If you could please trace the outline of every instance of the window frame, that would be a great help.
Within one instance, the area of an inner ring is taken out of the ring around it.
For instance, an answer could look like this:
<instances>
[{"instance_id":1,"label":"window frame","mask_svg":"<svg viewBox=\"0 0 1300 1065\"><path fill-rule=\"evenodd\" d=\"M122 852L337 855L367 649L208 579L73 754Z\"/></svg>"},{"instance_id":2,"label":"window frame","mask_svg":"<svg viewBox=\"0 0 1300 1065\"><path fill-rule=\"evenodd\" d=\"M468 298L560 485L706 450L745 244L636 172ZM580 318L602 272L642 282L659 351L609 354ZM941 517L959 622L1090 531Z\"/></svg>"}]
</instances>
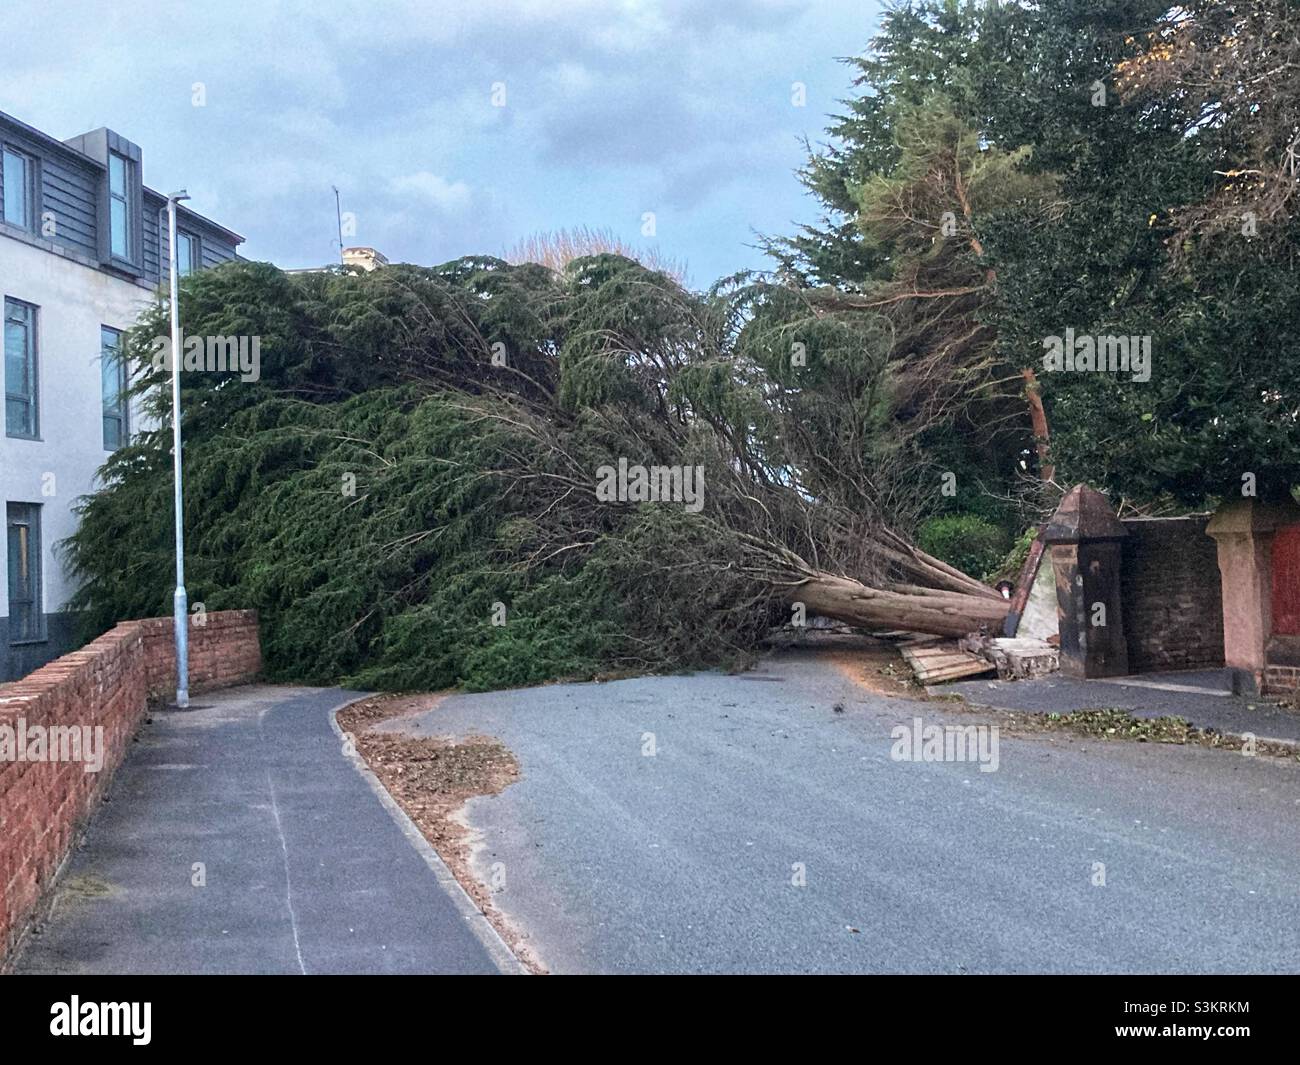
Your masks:
<instances>
[{"instance_id":1,"label":"window frame","mask_svg":"<svg viewBox=\"0 0 1300 1065\"><path fill-rule=\"evenodd\" d=\"M9 642L10 646L47 642L48 638L43 600L41 504L9 501L6 505L6 581L8 594ZM27 550L26 557L29 598L22 596L15 597L14 575L10 566L10 541L14 528L27 528ZM30 629L22 635L15 636L15 603L30 605Z\"/></svg>"},{"instance_id":2,"label":"window frame","mask_svg":"<svg viewBox=\"0 0 1300 1065\"><path fill-rule=\"evenodd\" d=\"M6 295L3 299L3 338L0 344L3 348L5 408L4 412L5 436L14 439L41 440L40 391L40 367L38 334L39 308L35 305ZM9 357L8 348L8 338L11 306L22 308L26 312L27 342L24 360L30 367L30 396L10 391L8 376ZM9 405L12 400L22 400L29 405L31 413L31 432L17 432L9 421Z\"/></svg>"},{"instance_id":3,"label":"window frame","mask_svg":"<svg viewBox=\"0 0 1300 1065\"><path fill-rule=\"evenodd\" d=\"M129 376L127 364L122 352L121 343L123 331L101 324L100 332L101 388L101 424L103 449L108 452L115 451L129 443L130 429ZM109 408L104 390L110 352L116 365L116 375L117 396L115 408ZM108 421L116 419L118 426L118 442L110 446L107 430ZM111 336L112 344L107 343Z\"/></svg>"},{"instance_id":4,"label":"window frame","mask_svg":"<svg viewBox=\"0 0 1300 1065\"><path fill-rule=\"evenodd\" d=\"M134 262L135 240L132 206L133 161L121 152L110 151L108 159L107 183L108 195L108 249L111 259L130 264ZM114 243L119 230L113 220L113 207L115 202L121 202L123 209L122 250L119 254ZM113 164L115 160L122 164L122 188L120 193L113 191Z\"/></svg>"},{"instance_id":5,"label":"window frame","mask_svg":"<svg viewBox=\"0 0 1300 1065\"><path fill-rule=\"evenodd\" d=\"M177 261L178 277L187 277L200 270L201 254L200 238L196 235L177 228ZM190 258L188 270L181 267L180 250L183 246L188 249Z\"/></svg>"},{"instance_id":6,"label":"window frame","mask_svg":"<svg viewBox=\"0 0 1300 1065\"><path fill-rule=\"evenodd\" d=\"M0 196L0 216L6 224L30 232L35 232L36 210L35 195L37 186L36 179L37 160L31 153L15 146L7 142L0 144L0 167L3 167L4 156L9 154L23 160L23 189L25 216L20 220L11 219L5 207L4 198ZM4 197L8 196L9 182L4 180Z\"/></svg>"}]
</instances>

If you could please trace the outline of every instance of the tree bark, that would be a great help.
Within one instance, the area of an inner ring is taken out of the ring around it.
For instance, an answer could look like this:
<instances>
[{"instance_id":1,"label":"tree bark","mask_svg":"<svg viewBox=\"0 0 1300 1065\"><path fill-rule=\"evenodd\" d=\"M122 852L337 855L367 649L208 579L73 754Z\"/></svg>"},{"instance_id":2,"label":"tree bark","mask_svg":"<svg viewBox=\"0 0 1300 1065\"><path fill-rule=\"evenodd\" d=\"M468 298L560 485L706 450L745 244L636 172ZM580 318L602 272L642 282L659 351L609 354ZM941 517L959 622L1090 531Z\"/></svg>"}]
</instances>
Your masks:
<instances>
[{"instance_id":1,"label":"tree bark","mask_svg":"<svg viewBox=\"0 0 1300 1065\"><path fill-rule=\"evenodd\" d=\"M1044 482L1050 482L1054 479L1055 471L1054 466L1050 461L1050 440L1047 420L1035 371L1031 368L1025 368L1021 371L1026 383L1025 392L1030 411L1032 428L1035 437L1041 478Z\"/></svg>"},{"instance_id":2,"label":"tree bark","mask_svg":"<svg viewBox=\"0 0 1300 1065\"><path fill-rule=\"evenodd\" d=\"M876 548L877 552L894 563L917 584L956 593L1000 600L1001 596L997 591L948 564L920 550L891 531L883 530L881 536L883 543Z\"/></svg>"},{"instance_id":3,"label":"tree bark","mask_svg":"<svg viewBox=\"0 0 1300 1065\"><path fill-rule=\"evenodd\" d=\"M808 577L789 591L791 601L802 602L810 612L868 629L904 629L944 636L961 637L982 630L1000 634L1010 604L999 595L994 597L945 592L916 594L901 591L874 589L850 578L820 574Z\"/></svg>"}]
</instances>

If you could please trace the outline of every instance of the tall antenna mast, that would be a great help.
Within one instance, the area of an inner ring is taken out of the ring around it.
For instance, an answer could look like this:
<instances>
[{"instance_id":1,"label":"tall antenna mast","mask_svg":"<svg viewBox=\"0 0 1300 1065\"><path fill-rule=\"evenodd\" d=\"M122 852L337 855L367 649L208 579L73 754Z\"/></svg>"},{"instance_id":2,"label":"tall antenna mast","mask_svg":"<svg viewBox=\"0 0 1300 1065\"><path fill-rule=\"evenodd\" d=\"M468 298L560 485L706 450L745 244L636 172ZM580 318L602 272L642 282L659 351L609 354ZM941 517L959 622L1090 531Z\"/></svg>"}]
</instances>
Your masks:
<instances>
[{"instance_id":1,"label":"tall antenna mast","mask_svg":"<svg viewBox=\"0 0 1300 1065\"><path fill-rule=\"evenodd\" d=\"M341 205L339 189L335 186L331 186L335 194L336 202L336 213L338 233L338 240L340 263L344 263L343 250L344 249L341 216Z\"/></svg>"}]
</instances>

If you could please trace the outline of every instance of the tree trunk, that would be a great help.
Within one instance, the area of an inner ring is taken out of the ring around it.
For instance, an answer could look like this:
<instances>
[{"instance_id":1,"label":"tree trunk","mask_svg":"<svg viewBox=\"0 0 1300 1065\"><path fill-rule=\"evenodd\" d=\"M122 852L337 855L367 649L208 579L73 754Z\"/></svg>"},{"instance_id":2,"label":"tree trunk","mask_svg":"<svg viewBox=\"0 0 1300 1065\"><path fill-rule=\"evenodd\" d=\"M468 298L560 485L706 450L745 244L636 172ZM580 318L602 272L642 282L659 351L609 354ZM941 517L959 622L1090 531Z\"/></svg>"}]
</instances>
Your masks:
<instances>
[{"instance_id":1,"label":"tree trunk","mask_svg":"<svg viewBox=\"0 0 1300 1065\"><path fill-rule=\"evenodd\" d=\"M876 552L896 565L913 580L915 584L959 594L1000 600L1001 596L996 590L978 581L952 566L920 550L889 530L882 530L880 537L882 542L876 546ZM907 585L898 585L899 590L907 590Z\"/></svg>"},{"instance_id":2,"label":"tree trunk","mask_svg":"<svg viewBox=\"0 0 1300 1065\"><path fill-rule=\"evenodd\" d=\"M1021 371L1026 383L1025 395L1030 409L1032 429L1035 437L1041 480L1048 483L1054 479L1055 471L1054 466L1050 461L1050 441L1048 425L1041 397L1040 387L1035 372L1032 368L1025 368Z\"/></svg>"},{"instance_id":3,"label":"tree trunk","mask_svg":"<svg viewBox=\"0 0 1300 1065\"><path fill-rule=\"evenodd\" d=\"M960 637L983 630L999 635L1010 604L995 592L995 597L938 591L915 594L903 591L874 589L850 578L820 574L808 577L789 591L790 600L804 603L808 611L866 629L904 629L944 636Z\"/></svg>"}]
</instances>

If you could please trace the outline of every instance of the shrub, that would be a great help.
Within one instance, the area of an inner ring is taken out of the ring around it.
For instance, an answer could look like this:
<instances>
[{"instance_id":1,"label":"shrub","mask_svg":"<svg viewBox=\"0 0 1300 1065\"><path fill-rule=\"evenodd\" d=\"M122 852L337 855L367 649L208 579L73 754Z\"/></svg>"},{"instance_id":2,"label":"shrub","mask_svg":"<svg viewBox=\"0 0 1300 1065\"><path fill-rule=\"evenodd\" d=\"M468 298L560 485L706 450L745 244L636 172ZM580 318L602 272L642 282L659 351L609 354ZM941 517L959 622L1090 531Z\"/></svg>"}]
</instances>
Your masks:
<instances>
[{"instance_id":1,"label":"shrub","mask_svg":"<svg viewBox=\"0 0 1300 1065\"><path fill-rule=\"evenodd\" d=\"M938 516L924 522L918 531L917 543L921 549L972 576L980 578L997 570L1010 546L1010 538L1003 529L979 517L968 514Z\"/></svg>"}]
</instances>

